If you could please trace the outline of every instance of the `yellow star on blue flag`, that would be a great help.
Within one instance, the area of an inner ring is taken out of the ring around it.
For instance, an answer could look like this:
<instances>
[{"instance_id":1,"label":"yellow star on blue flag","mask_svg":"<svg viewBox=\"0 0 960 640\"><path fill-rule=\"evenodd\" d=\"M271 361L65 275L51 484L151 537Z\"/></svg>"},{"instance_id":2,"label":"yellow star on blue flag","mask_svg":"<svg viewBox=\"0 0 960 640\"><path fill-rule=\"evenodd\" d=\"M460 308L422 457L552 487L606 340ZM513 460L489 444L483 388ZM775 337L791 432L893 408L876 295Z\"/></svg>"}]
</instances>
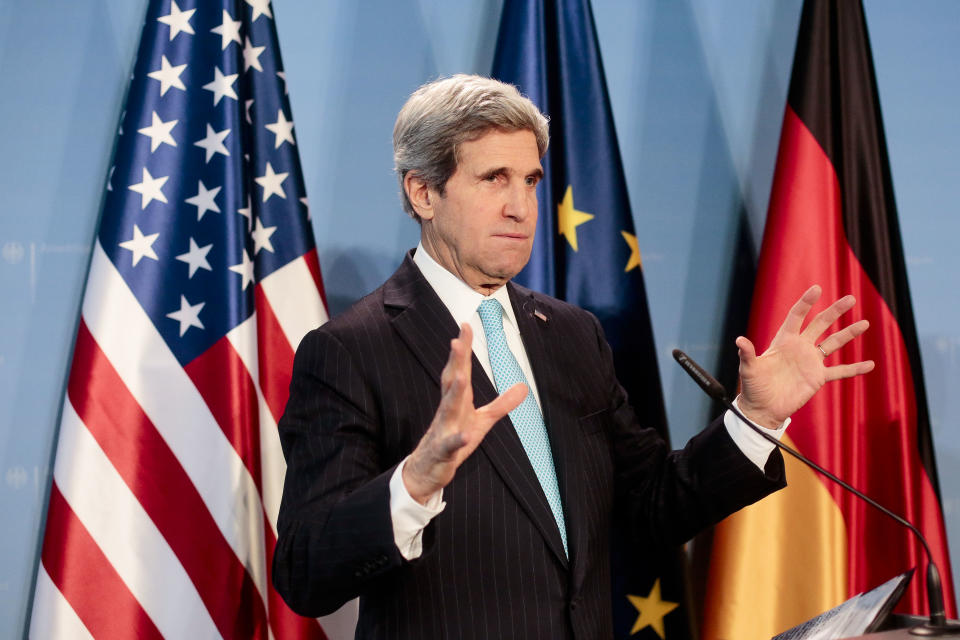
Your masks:
<instances>
[{"instance_id":1,"label":"yellow star on blue flag","mask_svg":"<svg viewBox=\"0 0 960 640\"><path fill-rule=\"evenodd\" d=\"M639 614L630 632L632 636L647 627L651 627L661 638L665 639L666 635L664 624L664 617L679 606L677 602L664 601L661 596L660 580L657 579L648 595L644 597L633 595L626 596L630 602L637 610Z\"/></svg>"},{"instance_id":2,"label":"yellow star on blue flag","mask_svg":"<svg viewBox=\"0 0 960 640\"><path fill-rule=\"evenodd\" d=\"M568 185L563 199L558 206L558 224L559 234L565 236L570 245L574 251L578 251L577 232L577 227L582 224L594 218L592 214L577 210L574 205L572 185Z\"/></svg>"}]
</instances>

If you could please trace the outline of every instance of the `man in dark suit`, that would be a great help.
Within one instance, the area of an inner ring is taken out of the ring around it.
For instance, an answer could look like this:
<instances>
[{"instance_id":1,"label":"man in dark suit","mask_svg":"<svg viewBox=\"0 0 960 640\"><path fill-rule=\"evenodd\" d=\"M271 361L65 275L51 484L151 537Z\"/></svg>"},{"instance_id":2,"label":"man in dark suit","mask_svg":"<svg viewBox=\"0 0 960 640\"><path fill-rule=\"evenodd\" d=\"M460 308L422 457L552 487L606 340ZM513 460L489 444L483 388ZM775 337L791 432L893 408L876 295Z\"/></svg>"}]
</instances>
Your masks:
<instances>
[{"instance_id":1,"label":"man in dark suit","mask_svg":"<svg viewBox=\"0 0 960 640\"><path fill-rule=\"evenodd\" d=\"M361 598L357 638L602 638L611 637L609 536L614 517L622 520L640 545L674 544L784 485L781 455L729 414L717 420L679 451L669 452L655 431L644 429L615 377L610 350L596 319L585 311L510 283L529 258L537 218L536 187L548 141L546 119L512 87L486 78L458 76L422 86L400 111L394 133L395 160L406 210L421 224L421 243L382 287L303 339L296 356L290 398L279 428L288 465L273 572L275 586L295 611L312 616L330 613L352 597ZM851 296L835 302L800 329L820 290L814 286L795 304L770 348L758 358L750 341L739 337L742 385L739 407L756 424L782 432L788 417L829 380L870 371L872 361L826 368L822 358L867 329L861 320L817 343L819 336L854 304Z\"/></svg>"}]
</instances>

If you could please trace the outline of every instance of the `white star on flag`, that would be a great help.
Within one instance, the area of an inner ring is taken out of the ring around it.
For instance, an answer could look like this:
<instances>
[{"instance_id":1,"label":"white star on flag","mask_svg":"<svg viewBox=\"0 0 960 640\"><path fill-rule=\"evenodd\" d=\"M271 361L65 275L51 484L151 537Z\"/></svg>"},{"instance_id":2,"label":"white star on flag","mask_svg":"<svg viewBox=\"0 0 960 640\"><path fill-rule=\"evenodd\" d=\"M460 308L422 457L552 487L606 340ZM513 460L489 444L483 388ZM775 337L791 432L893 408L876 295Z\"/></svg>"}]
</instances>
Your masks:
<instances>
[{"instance_id":1,"label":"white star on flag","mask_svg":"<svg viewBox=\"0 0 960 640\"><path fill-rule=\"evenodd\" d=\"M232 41L242 45L240 37L240 27L243 21L234 21L227 11L223 9L222 14L222 24L212 29L211 32L220 35L222 40L221 45L221 50L226 49Z\"/></svg>"},{"instance_id":2,"label":"white star on flag","mask_svg":"<svg viewBox=\"0 0 960 640\"><path fill-rule=\"evenodd\" d=\"M311 215L308 198L306 197L302 197L298 199L304 206L306 208L307 214L307 220L311 220Z\"/></svg>"},{"instance_id":3,"label":"white star on flag","mask_svg":"<svg viewBox=\"0 0 960 640\"><path fill-rule=\"evenodd\" d=\"M237 211L238 214L247 218L247 226L248 232L251 228L252 224L252 211L250 195L248 193L246 207L240 208Z\"/></svg>"},{"instance_id":4,"label":"white star on flag","mask_svg":"<svg viewBox=\"0 0 960 640\"><path fill-rule=\"evenodd\" d=\"M148 77L160 81L161 85L160 93L162 97L171 87L186 91L186 88L180 77L187 65L186 63L178 66L171 66L165 55L161 59L161 69L147 73Z\"/></svg>"},{"instance_id":5,"label":"white star on flag","mask_svg":"<svg viewBox=\"0 0 960 640\"><path fill-rule=\"evenodd\" d=\"M250 260L245 250L242 253L242 263L240 264L228 267L230 271L240 274L242 278L241 290L245 290L254 280L254 262Z\"/></svg>"},{"instance_id":6,"label":"white star on flag","mask_svg":"<svg viewBox=\"0 0 960 640\"><path fill-rule=\"evenodd\" d=\"M205 329L202 323L199 319L199 313L205 305L205 302L201 302L195 305L190 305L185 296L181 294L180 299L180 309L166 314L166 317L176 320L180 323L179 332L181 338L189 328L194 327Z\"/></svg>"},{"instance_id":7,"label":"white star on flag","mask_svg":"<svg viewBox=\"0 0 960 640\"><path fill-rule=\"evenodd\" d=\"M287 121L284 115L282 109L278 109L276 123L263 125L275 135L275 149L280 147L283 142L288 142L295 146L295 141L292 133L294 125L293 121Z\"/></svg>"},{"instance_id":8,"label":"white star on flag","mask_svg":"<svg viewBox=\"0 0 960 640\"><path fill-rule=\"evenodd\" d=\"M194 145L203 148L206 152L204 161L208 163L215 153L219 153L225 156L231 155L223 142L227 135L230 133L231 129L225 129L217 133L208 122L206 126L206 137L194 143Z\"/></svg>"},{"instance_id":9,"label":"white star on flag","mask_svg":"<svg viewBox=\"0 0 960 640\"><path fill-rule=\"evenodd\" d=\"M254 250L255 256L261 249L265 249L273 254L275 252L270 239L276 230L277 226L264 227L258 216L255 228L251 233L255 245Z\"/></svg>"},{"instance_id":10,"label":"white star on flag","mask_svg":"<svg viewBox=\"0 0 960 640\"><path fill-rule=\"evenodd\" d=\"M248 36L246 37L243 51L244 65L244 71L248 70L252 67L259 71L264 71L259 60L259 57L265 49L265 46L255 47L252 44Z\"/></svg>"},{"instance_id":11,"label":"white star on flag","mask_svg":"<svg viewBox=\"0 0 960 640\"><path fill-rule=\"evenodd\" d=\"M253 99L249 99L245 101L245 112L246 120L248 124L252 124L252 121L250 113L251 106L253 105L254 101Z\"/></svg>"},{"instance_id":12,"label":"white star on flag","mask_svg":"<svg viewBox=\"0 0 960 640\"><path fill-rule=\"evenodd\" d=\"M246 0L247 4L251 6L253 10L253 14L251 19L251 23L256 21L260 15L264 15L273 20L273 16L270 7L270 0Z\"/></svg>"},{"instance_id":13,"label":"white star on flag","mask_svg":"<svg viewBox=\"0 0 960 640\"><path fill-rule=\"evenodd\" d=\"M180 10L175 0L171 0L171 13L156 19L160 22L169 25L170 29L169 40L171 41L182 31L192 35L195 33L189 22L196 9L192 9L185 11Z\"/></svg>"},{"instance_id":14,"label":"white star on flag","mask_svg":"<svg viewBox=\"0 0 960 640\"><path fill-rule=\"evenodd\" d=\"M264 175L255 178L255 182L263 188L263 197L262 202L266 202L270 196L275 194L286 200L286 195L282 187L282 182L286 179L289 174L288 172L280 173L275 173L270 162L266 162L266 171Z\"/></svg>"},{"instance_id":15,"label":"white star on flag","mask_svg":"<svg viewBox=\"0 0 960 640\"><path fill-rule=\"evenodd\" d=\"M188 278L192 279L192 277L199 268L211 271L212 269L206 257L209 252L212 248L214 244L210 244L203 247L199 247L192 236L189 240L190 248L188 252L174 257L178 260L187 263L189 266Z\"/></svg>"},{"instance_id":16,"label":"white star on flag","mask_svg":"<svg viewBox=\"0 0 960 640\"><path fill-rule=\"evenodd\" d=\"M146 167L142 167L142 182L130 185L128 189L141 194L141 208L143 211L152 200L157 200L163 203L167 203L167 197L162 193L162 188L167 181L169 176L153 178Z\"/></svg>"},{"instance_id":17,"label":"white star on flag","mask_svg":"<svg viewBox=\"0 0 960 640\"><path fill-rule=\"evenodd\" d=\"M215 79L201 88L214 92L214 105L216 106L224 96L237 100L238 98L232 86L232 84L237 80L238 74L225 75L220 71L219 67L215 67Z\"/></svg>"},{"instance_id":18,"label":"white star on flag","mask_svg":"<svg viewBox=\"0 0 960 640\"><path fill-rule=\"evenodd\" d=\"M197 208L198 221L202 219L204 214L208 211L212 211L220 213L220 210L214 199L221 189L219 186L209 190L205 186L202 181L198 181L198 194L185 200L186 203L196 206Z\"/></svg>"},{"instance_id":19,"label":"white star on flag","mask_svg":"<svg viewBox=\"0 0 960 640\"><path fill-rule=\"evenodd\" d=\"M112 184L112 180L115 169L115 165L111 166L109 171L106 188L107 191L112 191L113 189Z\"/></svg>"},{"instance_id":20,"label":"white star on flag","mask_svg":"<svg viewBox=\"0 0 960 640\"><path fill-rule=\"evenodd\" d=\"M283 80L284 86L284 94L286 95L288 94L288 90L287 83L284 71L278 71L277 70L276 75Z\"/></svg>"},{"instance_id":21,"label":"white star on flag","mask_svg":"<svg viewBox=\"0 0 960 640\"><path fill-rule=\"evenodd\" d=\"M175 119L167 122L162 122L155 110L152 113L152 123L149 127L145 127L138 130L139 133L151 138L151 153L155 151L161 144L165 143L173 147L177 146L176 142L171 133L172 128L179 122Z\"/></svg>"},{"instance_id":22,"label":"white star on flag","mask_svg":"<svg viewBox=\"0 0 960 640\"><path fill-rule=\"evenodd\" d=\"M134 233L133 239L119 243L119 247L132 251L132 266L136 266L143 257L146 257L158 261L158 257L152 248L152 244L157 240L159 233L156 233L145 236L135 223L133 231Z\"/></svg>"}]
</instances>

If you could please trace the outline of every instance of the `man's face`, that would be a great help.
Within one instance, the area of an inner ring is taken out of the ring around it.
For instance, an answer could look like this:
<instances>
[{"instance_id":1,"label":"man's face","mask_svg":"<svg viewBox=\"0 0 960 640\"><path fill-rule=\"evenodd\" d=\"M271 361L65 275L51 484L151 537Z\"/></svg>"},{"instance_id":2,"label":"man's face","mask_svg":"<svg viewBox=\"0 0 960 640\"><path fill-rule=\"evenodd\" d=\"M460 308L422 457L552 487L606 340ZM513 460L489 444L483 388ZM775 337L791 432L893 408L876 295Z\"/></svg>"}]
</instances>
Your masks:
<instances>
[{"instance_id":1,"label":"man's face","mask_svg":"<svg viewBox=\"0 0 960 640\"><path fill-rule=\"evenodd\" d=\"M524 267L530 256L537 219L536 185L543 175L535 135L530 131L505 132L492 130L481 137L460 146L458 166L446 185L443 197L435 190L429 190L431 208L423 218L422 239L426 248L440 264L459 277L475 290L488 294L503 285Z\"/></svg>"}]
</instances>

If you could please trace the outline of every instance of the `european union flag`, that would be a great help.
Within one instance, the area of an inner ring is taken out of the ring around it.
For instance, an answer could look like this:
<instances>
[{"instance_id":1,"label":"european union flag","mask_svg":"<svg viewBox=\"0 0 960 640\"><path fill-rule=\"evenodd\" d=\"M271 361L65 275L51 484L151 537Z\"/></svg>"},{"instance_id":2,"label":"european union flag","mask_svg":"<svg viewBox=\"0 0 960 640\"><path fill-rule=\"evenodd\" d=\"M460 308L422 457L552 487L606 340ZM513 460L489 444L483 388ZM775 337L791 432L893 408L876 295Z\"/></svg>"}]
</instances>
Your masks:
<instances>
[{"instance_id":1,"label":"european union flag","mask_svg":"<svg viewBox=\"0 0 960 640\"><path fill-rule=\"evenodd\" d=\"M545 176L538 187L540 221L529 265L515 279L521 284L571 302L594 313L601 322L614 353L618 377L647 424L667 438L665 414L638 247L589 0L505 0L492 76L515 85L551 119L551 145L543 163ZM688 638L690 634L686 613L682 550L640 549L624 539L615 545L613 561L613 617L617 638Z\"/></svg>"}]
</instances>

